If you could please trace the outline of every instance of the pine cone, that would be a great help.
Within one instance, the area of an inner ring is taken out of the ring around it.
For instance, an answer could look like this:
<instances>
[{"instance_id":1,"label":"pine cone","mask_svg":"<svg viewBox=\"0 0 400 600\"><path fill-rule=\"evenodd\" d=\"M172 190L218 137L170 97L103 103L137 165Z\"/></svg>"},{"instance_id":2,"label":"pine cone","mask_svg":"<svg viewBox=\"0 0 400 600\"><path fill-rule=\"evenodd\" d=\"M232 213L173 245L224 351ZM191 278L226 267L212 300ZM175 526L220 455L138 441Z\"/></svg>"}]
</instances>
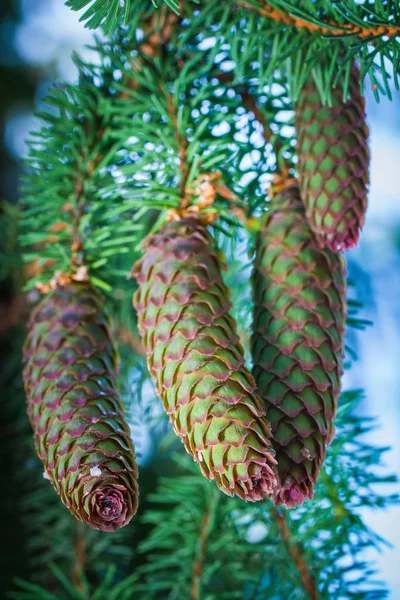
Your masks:
<instances>
[{"instance_id":1,"label":"pine cone","mask_svg":"<svg viewBox=\"0 0 400 600\"><path fill-rule=\"evenodd\" d=\"M349 89L350 99L343 104L343 87L339 84L332 92L332 107L323 106L316 86L312 76L308 79L296 107L297 151L299 159L298 166L301 188L301 195L304 202L309 223L321 246L329 248L335 252L352 248L358 243L359 231L363 227L367 205L367 191L369 180L369 170L368 127L365 120L365 101L360 91L360 77L358 67L353 63Z\"/></svg>"},{"instance_id":2,"label":"pine cone","mask_svg":"<svg viewBox=\"0 0 400 600\"><path fill-rule=\"evenodd\" d=\"M76 518L99 530L113 531L127 524L136 512L138 503L137 470L129 428L125 421L116 386L117 356L111 337L109 320L103 310L101 297L89 284L71 283L60 287L42 300L33 312L29 324L29 331L24 350L24 380L28 403L28 414L33 428L37 452L45 467L45 476L50 480L62 501Z\"/></svg>"},{"instance_id":3,"label":"pine cone","mask_svg":"<svg viewBox=\"0 0 400 600\"><path fill-rule=\"evenodd\" d=\"M313 496L313 489L334 431L333 424L340 387L345 319L345 278L343 257L328 250L320 249L307 223L299 193L298 186L294 184L281 192L272 202L258 235L252 280L254 301L254 330L252 341L255 380L266 407L267 417L271 424L281 486L274 498L276 505L285 504L290 508Z\"/></svg>"},{"instance_id":4,"label":"pine cone","mask_svg":"<svg viewBox=\"0 0 400 600\"><path fill-rule=\"evenodd\" d=\"M244 354L236 330L236 325L229 313L228 291L221 278L221 266L212 237L196 218L185 218L180 221L170 222L146 241L144 257L135 266L133 272L140 284L133 300L138 313L139 329L147 355L149 370L156 384L156 388L175 429L189 454L199 463L202 473L209 479L214 479L221 490L231 496L235 494L244 500L257 501L270 494L276 483L274 471L275 461L271 452L270 432L253 377L245 366Z\"/></svg>"}]
</instances>

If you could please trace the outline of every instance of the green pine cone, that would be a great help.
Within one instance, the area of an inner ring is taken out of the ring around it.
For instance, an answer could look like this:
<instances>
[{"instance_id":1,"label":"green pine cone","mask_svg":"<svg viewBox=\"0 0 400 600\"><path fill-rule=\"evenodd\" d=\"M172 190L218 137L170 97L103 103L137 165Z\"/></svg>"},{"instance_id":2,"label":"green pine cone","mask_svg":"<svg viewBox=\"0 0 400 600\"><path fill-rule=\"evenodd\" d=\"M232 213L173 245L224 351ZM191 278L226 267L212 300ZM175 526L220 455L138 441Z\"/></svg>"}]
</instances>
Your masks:
<instances>
[{"instance_id":1,"label":"green pine cone","mask_svg":"<svg viewBox=\"0 0 400 600\"><path fill-rule=\"evenodd\" d=\"M221 490L231 496L235 494L246 501L256 501L270 495L276 484L274 469L275 463L270 441L270 429L252 376L245 366L244 354L237 335L235 322L229 314L231 305L228 299L228 291L221 278L221 264L212 238L203 225L195 218L185 218L180 221L169 222L161 230L146 241L144 257L135 265L133 272L140 286L133 299L138 315L139 329L147 355L149 369L176 433L208 479L214 479Z\"/></svg>"},{"instance_id":2,"label":"green pine cone","mask_svg":"<svg viewBox=\"0 0 400 600\"><path fill-rule=\"evenodd\" d=\"M33 428L36 448L45 468L45 473L64 503L73 515L93 528L105 531L114 531L128 523L136 512L138 503L137 470L129 427L125 422L116 384L117 356L111 337L109 320L103 310L101 298L94 288L86 283L72 283L58 287L43 299L33 312L29 324L29 331L24 350L24 381L27 397L29 417Z\"/></svg>"},{"instance_id":3,"label":"green pine cone","mask_svg":"<svg viewBox=\"0 0 400 600\"><path fill-rule=\"evenodd\" d=\"M314 234L322 247L327 247L335 252L349 249L357 245L360 229L363 227L367 205L367 195L369 179L369 156L368 139L369 131L365 118L365 101L360 91L360 74L357 66L353 63L349 89L350 99L343 104L343 88L339 83L332 93L332 106L323 106L316 85L312 76L307 81L296 106L296 117L298 168L302 198L305 204L307 217Z\"/></svg>"},{"instance_id":4,"label":"green pine cone","mask_svg":"<svg viewBox=\"0 0 400 600\"><path fill-rule=\"evenodd\" d=\"M252 345L255 379L266 407L267 417L271 425L281 487L274 496L275 503L293 507L313 496L313 489L334 431L333 424L340 388L345 320L345 274L343 258L327 249L320 249L307 223L298 187L295 183L281 192L271 203L271 207L265 217L257 239L252 281L254 302L254 319Z\"/></svg>"}]
</instances>

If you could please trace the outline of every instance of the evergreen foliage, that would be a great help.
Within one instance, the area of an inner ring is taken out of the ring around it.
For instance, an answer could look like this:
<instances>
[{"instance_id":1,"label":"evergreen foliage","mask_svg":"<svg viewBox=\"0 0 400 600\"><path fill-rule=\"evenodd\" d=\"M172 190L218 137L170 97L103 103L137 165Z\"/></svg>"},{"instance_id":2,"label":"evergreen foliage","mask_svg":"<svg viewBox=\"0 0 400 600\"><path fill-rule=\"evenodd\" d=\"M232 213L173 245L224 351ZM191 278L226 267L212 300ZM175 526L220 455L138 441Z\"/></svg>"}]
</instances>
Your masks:
<instances>
[{"instance_id":1,"label":"evergreen foliage","mask_svg":"<svg viewBox=\"0 0 400 600\"><path fill-rule=\"evenodd\" d=\"M237 0L227 3L211 3L206 0L182 0L179 4L173 0L166 0L166 4L183 19L190 19L200 36L207 37L206 32L210 30L218 33L232 49L232 55L241 76L253 70L264 84L273 77L275 69L284 67L287 73L293 97L297 97L311 69L318 69L321 89L329 96L330 82L339 78L346 82L344 92L346 96L352 58L356 58L362 63L361 74L362 79L369 74L377 95L381 92L390 95L389 81L391 74L386 63L394 65L394 85L398 90L400 50L399 40L400 26L400 8L397 0L369 0L362 2L351 0L340 0L336 2L325 0L274 0L267 2L260 0ZM82 17L90 27L96 28L103 23L110 34L120 23L131 24L129 7L135 18L146 14L151 4L150 0L130 0L122 3L116 0L109 3L98 0L70 0L66 3L77 11L90 4L90 8ZM325 55L328 60L325 70L319 68L320 58ZM339 55L341 59L340 69L336 69Z\"/></svg>"},{"instance_id":2,"label":"evergreen foliage","mask_svg":"<svg viewBox=\"0 0 400 600\"><path fill-rule=\"evenodd\" d=\"M171 452L176 448L149 382L130 299L137 284L127 280L132 264L140 256L143 239L181 209L203 210L210 219L210 228L230 267L225 278L232 290L235 315L244 347L248 350L251 313L248 250L252 248L261 215L268 210L267 191L274 176L295 177L297 161L292 107L312 71L323 103L332 101L331 88L339 79L347 98L352 61L359 61L362 80L368 73L376 95L390 93L389 78L398 89L400 9L392 0L330 2L305 0L239 1L230 3L186 0L180 3L140 1L69 0L66 4L75 10L87 9L83 16L89 27L102 27L109 37L94 38L98 59L91 64L74 57L79 70L79 84L54 87L49 93L40 131L32 135L24 187L20 238L28 313L38 289L45 292L56 271L78 272L84 265L92 283L107 293L106 309L114 318L124 366L120 377L129 410L128 419L135 431L134 415L140 413L142 430L151 430L152 446L140 474L141 508L130 526L110 536L75 525L50 486L34 453L24 405L20 368L21 326L1 372L0 389L7 401L15 449L10 484L22 490L16 518L26 541L26 578L9 595L16 600L135 598L149 600L245 598L255 600L343 599L368 600L385 598L386 588L377 579L372 565L363 558L365 549L379 549L384 542L362 521L364 508L383 510L399 498L379 492L379 484L394 483L395 478L381 473L383 450L366 444L364 436L373 426L371 419L361 418L354 411L362 391L342 392L336 424L337 434L330 448L312 501L290 512L266 502L253 505L223 495L196 472L188 457ZM14 242L1 245L5 276L19 264ZM355 314L358 302L350 302L348 325L361 328L366 324ZM12 233L4 212L0 220L0 240Z\"/></svg>"}]
</instances>

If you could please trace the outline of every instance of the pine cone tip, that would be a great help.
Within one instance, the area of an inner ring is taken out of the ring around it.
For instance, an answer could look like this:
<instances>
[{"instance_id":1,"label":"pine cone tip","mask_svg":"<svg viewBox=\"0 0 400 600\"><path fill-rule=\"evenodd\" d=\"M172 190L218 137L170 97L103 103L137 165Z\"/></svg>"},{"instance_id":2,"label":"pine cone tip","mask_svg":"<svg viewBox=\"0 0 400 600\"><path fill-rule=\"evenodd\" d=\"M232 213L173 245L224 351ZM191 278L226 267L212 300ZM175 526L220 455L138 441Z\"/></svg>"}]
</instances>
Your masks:
<instances>
[{"instance_id":1,"label":"pine cone tip","mask_svg":"<svg viewBox=\"0 0 400 600\"><path fill-rule=\"evenodd\" d=\"M248 497L246 499L253 502L262 500L266 497L270 497L277 485L277 479L275 474L272 468L267 465L263 465L260 472L258 476L251 477L251 485L249 486Z\"/></svg>"},{"instance_id":2,"label":"pine cone tip","mask_svg":"<svg viewBox=\"0 0 400 600\"><path fill-rule=\"evenodd\" d=\"M270 498L277 486L277 478L275 472L275 462L270 455L268 459L270 464L262 464L250 463L249 468L249 475L247 479L241 479L236 481L234 488L224 485L224 482L217 479L217 484L220 489L231 496L235 495L247 502L256 502L264 500L266 498Z\"/></svg>"},{"instance_id":3,"label":"pine cone tip","mask_svg":"<svg viewBox=\"0 0 400 600\"><path fill-rule=\"evenodd\" d=\"M334 253L343 252L347 251L354 248L358 245L360 234L360 228L356 231L343 232L344 235L340 235L339 233L335 233L326 236L325 240L324 245Z\"/></svg>"},{"instance_id":4,"label":"pine cone tip","mask_svg":"<svg viewBox=\"0 0 400 600\"><path fill-rule=\"evenodd\" d=\"M92 490L87 496L84 501L84 513L87 518L84 518L87 524L93 528L106 532L112 532L128 524L136 511L136 506L132 506L132 496L125 486L115 483L105 482Z\"/></svg>"},{"instance_id":5,"label":"pine cone tip","mask_svg":"<svg viewBox=\"0 0 400 600\"><path fill-rule=\"evenodd\" d=\"M307 485L306 482L299 483L295 482L291 484L290 483L290 487L283 487L279 490L274 498L274 502L275 506L285 505L285 507L290 509L295 508L299 505L303 505L305 499L312 499L313 495L312 484Z\"/></svg>"}]
</instances>

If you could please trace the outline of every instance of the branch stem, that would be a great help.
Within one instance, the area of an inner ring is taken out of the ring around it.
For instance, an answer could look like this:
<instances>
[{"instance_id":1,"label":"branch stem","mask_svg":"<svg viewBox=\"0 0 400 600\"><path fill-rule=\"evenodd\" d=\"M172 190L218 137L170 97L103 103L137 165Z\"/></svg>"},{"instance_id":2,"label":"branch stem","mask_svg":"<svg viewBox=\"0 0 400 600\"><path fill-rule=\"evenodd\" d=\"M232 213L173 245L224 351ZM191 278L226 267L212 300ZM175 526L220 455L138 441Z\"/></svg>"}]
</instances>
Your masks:
<instances>
[{"instance_id":1,"label":"branch stem","mask_svg":"<svg viewBox=\"0 0 400 600\"><path fill-rule=\"evenodd\" d=\"M268 2L264 2L261 6L257 7L244 0L238 0L237 5L257 12L261 15L278 22L301 29L307 30L310 32L318 32L323 35L334 36L353 35L363 39L367 38L384 36L391 37L400 35L400 25L381 25L375 26L371 24L364 26L348 23L339 24L332 21L328 21L323 24L314 23L293 15L289 11L272 7Z\"/></svg>"},{"instance_id":2,"label":"branch stem","mask_svg":"<svg viewBox=\"0 0 400 600\"><path fill-rule=\"evenodd\" d=\"M84 572L86 565L87 558L86 551L86 545L85 538L82 532L81 525L79 522L75 521L74 525L75 533L75 545L74 562L72 568L72 580L73 584L78 591L83 591L84 587L82 583L82 575Z\"/></svg>"},{"instance_id":3,"label":"branch stem","mask_svg":"<svg viewBox=\"0 0 400 600\"><path fill-rule=\"evenodd\" d=\"M311 572L304 554L304 547L299 543L293 541L292 533L287 518L273 507L271 513L277 524L281 538L284 543L287 550L298 570L305 590L311 600L320 600L320 596L315 579Z\"/></svg>"},{"instance_id":4,"label":"branch stem","mask_svg":"<svg viewBox=\"0 0 400 600\"><path fill-rule=\"evenodd\" d=\"M86 157L81 151L80 161L77 161L76 166L77 175L76 175L74 192L75 200L75 205L72 210L72 216L73 220L72 227L71 267L72 273L76 272L79 268L84 266L84 239L81 234L80 229L81 220L85 213L86 202L85 199L85 182L90 181L96 168L104 156L99 151L91 161L87 161ZM97 133L92 148L94 149L96 144L102 139L105 133L104 128L100 127Z\"/></svg>"},{"instance_id":5,"label":"branch stem","mask_svg":"<svg viewBox=\"0 0 400 600\"><path fill-rule=\"evenodd\" d=\"M241 95L243 105L246 109L254 114L255 118L261 125L265 141L271 143L277 160L277 171L279 171L279 162L278 158L281 154L282 146L281 141L277 135L272 143L272 139L274 134L266 117L258 105L256 99L245 84L241 84L235 85L232 83L232 86L237 88L237 92ZM230 73L220 73L217 77L221 83L227 83L232 82L232 76ZM289 170L286 166L284 170Z\"/></svg>"},{"instance_id":6,"label":"branch stem","mask_svg":"<svg viewBox=\"0 0 400 600\"><path fill-rule=\"evenodd\" d=\"M179 165L181 177L180 184L180 194L182 199L181 204L182 208L187 207L188 201L186 191L190 170L187 159L188 141L185 135L183 135L180 131L178 116L174 103L172 94L169 94L167 102L168 108L168 112L174 132L180 163Z\"/></svg>"},{"instance_id":7,"label":"branch stem","mask_svg":"<svg viewBox=\"0 0 400 600\"><path fill-rule=\"evenodd\" d=\"M120 343L126 345L138 355L144 357L146 357L145 351L142 343L138 335L133 332L127 327L121 325L117 330L116 333L117 338Z\"/></svg>"},{"instance_id":8,"label":"branch stem","mask_svg":"<svg viewBox=\"0 0 400 600\"><path fill-rule=\"evenodd\" d=\"M211 498L203 517L199 536L197 553L193 568L193 572L191 590L191 600L199 600L201 597L201 583L205 560L206 560L207 548L208 539L213 526L215 510L219 499L219 491L213 490Z\"/></svg>"},{"instance_id":9,"label":"branch stem","mask_svg":"<svg viewBox=\"0 0 400 600\"><path fill-rule=\"evenodd\" d=\"M254 97L246 90L239 95L241 95L243 104L245 108L253 113L256 119L261 125L263 130L263 134L266 142L270 142L273 135L273 133L267 120L265 116L262 112L258 106ZM278 147L274 150L278 153Z\"/></svg>"}]
</instances>

